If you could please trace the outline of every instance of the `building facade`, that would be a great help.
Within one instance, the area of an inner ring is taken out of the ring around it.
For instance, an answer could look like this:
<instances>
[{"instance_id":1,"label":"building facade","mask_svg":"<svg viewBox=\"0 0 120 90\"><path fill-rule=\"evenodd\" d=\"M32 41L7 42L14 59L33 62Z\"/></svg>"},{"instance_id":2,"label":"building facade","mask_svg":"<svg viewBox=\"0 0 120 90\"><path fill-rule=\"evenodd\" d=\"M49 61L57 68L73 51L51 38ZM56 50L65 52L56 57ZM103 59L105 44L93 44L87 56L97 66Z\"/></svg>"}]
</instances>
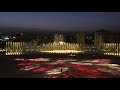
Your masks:
<instances>
[{"instance_id":1,"label":"building facade","mask_svg":"<svg viewBox=\"0 0 120 90\"><path fill-rule=\"evenodd\" d=\"M65 41L64 36L63 34L55 34L54 37L54 41L55 43L64 42Z\"/></svg>"},{"instance_id":2,"label":"building facade","mask_svg":"<svg viewBox=\"0 0 120 90\"><path fill-rule=\"evenodd\" d=\"M81 44L85 44L85 34L81 32L82 33L78 33L77 36L77 43Z\"/></svg>"}]
</instances>

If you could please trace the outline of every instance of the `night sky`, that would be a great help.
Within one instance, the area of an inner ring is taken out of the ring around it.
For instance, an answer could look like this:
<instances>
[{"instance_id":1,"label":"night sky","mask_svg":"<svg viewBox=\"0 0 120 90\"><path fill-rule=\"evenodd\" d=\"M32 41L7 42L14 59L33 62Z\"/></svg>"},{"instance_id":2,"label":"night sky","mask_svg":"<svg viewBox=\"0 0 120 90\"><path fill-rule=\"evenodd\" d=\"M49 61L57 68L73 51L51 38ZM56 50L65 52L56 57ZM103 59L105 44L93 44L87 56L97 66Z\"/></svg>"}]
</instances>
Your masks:
<instances>
[{"instance_id":1,"label":"night sky","mask_svg":"<svg viewBox=\"0 0 120 90\"><path fill-rule=\"evenodd\" d=\"M0 27L16 27L33 28L38 28L39 31L39 29L52 30L59 30L70 31L74 30L85 31L92 31L100 29L104 29L117 31L120 30L120 12L0 12Z\"/></svg>"}]
</instances>

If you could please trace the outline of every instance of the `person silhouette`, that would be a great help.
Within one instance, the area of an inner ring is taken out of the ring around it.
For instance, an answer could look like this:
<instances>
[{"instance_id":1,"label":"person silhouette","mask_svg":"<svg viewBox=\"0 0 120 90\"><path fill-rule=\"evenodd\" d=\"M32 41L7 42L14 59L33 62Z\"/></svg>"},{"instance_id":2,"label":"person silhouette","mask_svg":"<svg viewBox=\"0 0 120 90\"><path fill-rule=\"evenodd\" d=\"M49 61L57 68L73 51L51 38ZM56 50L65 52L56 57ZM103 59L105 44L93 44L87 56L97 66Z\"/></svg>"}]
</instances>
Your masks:
<instances>
[{"instance_id":1,"label":"person silhouette","mask_svg":"<svg viewBox=\"0 0 120 90\"><path fill-rule=\"evenodd\" d=\"M62 72L62 67L61 69L61 74Z\"/></svg>"}]
</instances>

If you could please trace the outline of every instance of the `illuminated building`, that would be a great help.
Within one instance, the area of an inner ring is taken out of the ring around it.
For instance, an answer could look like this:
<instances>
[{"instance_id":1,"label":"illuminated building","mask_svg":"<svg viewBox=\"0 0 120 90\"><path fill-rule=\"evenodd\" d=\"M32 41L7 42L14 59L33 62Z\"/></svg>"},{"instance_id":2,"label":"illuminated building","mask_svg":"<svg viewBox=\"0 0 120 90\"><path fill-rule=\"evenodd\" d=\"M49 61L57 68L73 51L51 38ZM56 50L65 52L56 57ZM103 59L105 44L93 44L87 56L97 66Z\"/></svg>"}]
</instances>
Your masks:
<instances>
[{"instance_id":1,"label":"illuminated building","mask_svg":"<svg viewBox=\"0 0 120 90\"><path fill-rule=\"evenodd\" d=\"M93 33L86 33L85 36L85 44L90 45L88 44L92 44L92 46L95 42L95 38L94 40L95 34Z\"/></svg>"},{"instance_id":2,"label":"illuminated building","mask_svg":"<svg viewBox=\"0 0 120 90\"><path fill-rule=\"evenodd\" d=\"M85 34L81 32L79 33L77 33L77 42L79 45L81 51L85 51Z\"/></svg>"},{"instance_id":3,"label":"illuminated building","mask_svg":"<svg viewBox=\"0 0 120 90\"><path fill-rule=\"evenodd\" d=\"M6 53L4 54L9 55L19 55L24 54L24 50L26 46L26 43L24 42L6 42L6 48L5 49Z\"/></svg>"},{"instance_id":4,"label":"illuminated building","mask_svg":"<svg viewBox=\"0 0 120 90\"><path fill-rule=\"evenodd\" d=\"M104 39L109 41L106 43L110 42L108 43L120 43L120 33L109 33L105 36L107 37Z\"/></svg>"},{"instance_id":5,"label":"illuminated building","mask_svg":"<svg viewBox=\"0 0 120 90\"><path fill-rule=\"evenodd\" d=\"M89 44L90 45L85 45L85 51L88 52L97 52L97 47L93 45Z\"/></svg>"},{"instance_id":6,"label":"illuminated building","mask_svg":"<svg viewBox=\"0 0 120 90\"><path fill-rule=\"evenodd\" d=\"M102 51L104 55L109 55L120 56L120 43L103 43L102 46L102 50L100 51Z\"/></svg>"},{"instance_id":7,"label":"illuminated building","mask_svg":"<svg viewBox=\"0 0 120 90\"><path fill-rule=\"evenodd\" d=\"M54 42L58 43L62 41L63 42L64 42L64 38L63 34L55 34L54 37Z\"/></svg>"},{"instance_id":8,"label":"illuminated building","mask_svg":"<svg viewBox=\"0 0 120 90\"><path fill-rule=\"evenodd\" d=\"M78 33L77 36L77 43L84 44L85 44L85 34L81 32L82 33Z\"/></svg>"},{"instance_id":9,"label":"illuminated building","mask_svg":"<svg viewBox=\"0 0 120 90\"><path fill-rule=\"evenodd\" d=\"M41 52L48 53L78 53L83 52L80 47L79 44L74 43L70 44L72 43L59 42L59 43L54 42L54 43L43 44L41 48L42 48Z\"/></svg>"},{"instance_id":10,"label":"illuminated building","mask_svg":"<svg viewBox=\"0 0 120 90\"><path fill-rule=\"evenodd\" d=\"M95 32L95 45L98 45L103 43L104 41L103 36L103 32Z\"/></svg>"},{"instance_id":11,"label":"illuminated building","mask_svg":"<svg viewBox=\"0 0 120 90\"><path fill-rule=\"evenodd\" d=\"M5 51L6 53L6 55L19 55L29 53L51 53L55 54L53 53L64 54L69 54L76 53L76 54L84 52L87 53L100 53L102 55L109 55L120 56L120 42L116 42L116 39L119 35L114 38L111 39L110 36L115 34L112 34L108 35L108 39L107 40L107 35L103 32L96 32L94 36L95 36L95 40L95 44L91 43L86 43L85 40L86 39L90 40L90 42L94 39L93 35L86 35L85 37L85 33L79 33L77 34L77 38L75 37L76 39L73 41L77 40L77 44L76 42L65 42L65 38L64 38L63 34L55 34L54 36L54 40L53 42L53 37L51 37L51 41L49 42L48 42L50 39L47 41L43 43L43 42L38 43L39 41L39 39L35 39L31 41L24 42L20 41L15 41L17 42L10 41L6 42L6 44L4 48L0 48L0 51L3 52ZM71 37L74 37L72 34ZM45 37L49 38L46 36L45 36Z\"/></svg>"},{"instance_id":12,"label":"illuminated building","mask_svg":"<svg viewBox=\"0 0 120 90\"><path fill-rule=\"evenodd\" d=\"M61 42L57 43L53 42L55 43L50 43L42 44L38 45L36 41L33 41L29 42L6 42L6 47L5 49L1 49L0 51L2 52L5 51L6 53L6 55L17 55L26 54L27 50L28 52L35 51L42 53L69 53L67 54L72 53L76 53L76 54L84 52L101 52L101 54L105 55L109 55L120 56L120 43L102 43L100 50L101 51L98 51L98 47L97 47L93 45L86 45L84 46L84 45L76 43L69 43ZM83 45L84 47L83 49Z\"/></svg>"}]
</instances>

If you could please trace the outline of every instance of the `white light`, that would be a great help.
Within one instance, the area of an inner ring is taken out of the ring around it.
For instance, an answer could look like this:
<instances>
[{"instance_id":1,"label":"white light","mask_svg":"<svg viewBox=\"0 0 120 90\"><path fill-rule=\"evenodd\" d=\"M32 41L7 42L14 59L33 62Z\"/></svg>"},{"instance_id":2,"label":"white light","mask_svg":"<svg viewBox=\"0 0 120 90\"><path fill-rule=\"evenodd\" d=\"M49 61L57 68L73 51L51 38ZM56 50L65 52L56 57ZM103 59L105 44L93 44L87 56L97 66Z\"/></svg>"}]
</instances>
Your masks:
<instances>
[{"instance_id":1,"label":"white light","mask_svg":"<svg viewBox=\"0 0 120 90\"><path fill-rule=\"evenodd\" d=\"M5 40L6 40L10 39L6 37Z\"/></svg>"},{"instance_id":2,"label":"white light","mask_svg":"<svg viewBox=\"0 0 120 90\"><path fill-rule=\"evenodd\" d=\"M13 37L14 40L16 37Z\"/></svg>"},{"instance_id":3,"label":"white light","mask_svg":"<svg viewBox=\"0 0 120 90\"><path fill-rule=\"evenodd\" d=\"M46 74L50 75L51 74L58 74L62 73L63 72L65 72L69 69L66 67L60 67L58 68L47 71L46 70ZM61 73L61 69L63 70Z\"/></svg>"},{"instance_id":4,"label":"white light","mask_svg":"<svg viewBox=\"0 0 120 90\"><path fill-rule=\"evenodd\" d=\"M75 53L84 52L82 51L70 50L56 50L52 51L42 51L42 52L55 53Z\"/></svg>"},{"instance_id":5,"label":"white light","mask_svg":"<svg viewBox=\"0 0 120 90\"><path fill-rule=\"evenodd\" d=\"M65 43L61 41L58 43L63 44Z\"/></svg>"}]
</instances>

